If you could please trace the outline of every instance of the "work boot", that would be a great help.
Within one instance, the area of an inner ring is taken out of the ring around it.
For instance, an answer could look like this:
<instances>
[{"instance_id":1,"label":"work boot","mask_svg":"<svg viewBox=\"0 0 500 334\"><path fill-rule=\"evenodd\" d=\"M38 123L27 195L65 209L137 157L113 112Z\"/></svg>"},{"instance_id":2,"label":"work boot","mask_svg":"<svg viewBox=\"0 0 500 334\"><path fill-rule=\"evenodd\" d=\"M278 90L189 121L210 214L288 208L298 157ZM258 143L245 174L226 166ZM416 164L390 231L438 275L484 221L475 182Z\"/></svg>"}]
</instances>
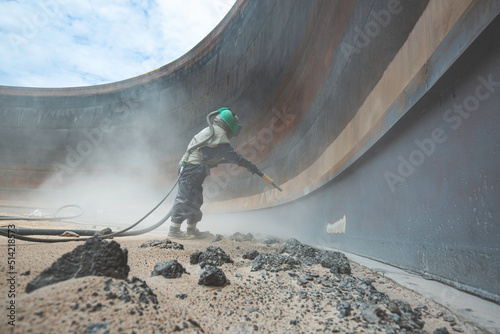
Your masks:
<instances>
[{"instance_id":1,"label":"work boot","mask_svg":"<svg viewBox=\"0 0 500 334\"><path fill-rule=\"evenodd\" d=\"M191 236L196 239L204 239L210 237L212 234L208 231L200 231L196 228L187 228L187 235L190 236Z\"/></svg>"},{"instance_id":2,"label":"work boot","mask_svg":"<svg viewBox=\"0 0 500 334\"><path fill-rule=\"evenodd\" d=\"M173 227L171 226L167 237L169 238L176 239L193 239L196 237L193 235L189 235L181 231L180 228Z\"/></svg>"}]
</instances>

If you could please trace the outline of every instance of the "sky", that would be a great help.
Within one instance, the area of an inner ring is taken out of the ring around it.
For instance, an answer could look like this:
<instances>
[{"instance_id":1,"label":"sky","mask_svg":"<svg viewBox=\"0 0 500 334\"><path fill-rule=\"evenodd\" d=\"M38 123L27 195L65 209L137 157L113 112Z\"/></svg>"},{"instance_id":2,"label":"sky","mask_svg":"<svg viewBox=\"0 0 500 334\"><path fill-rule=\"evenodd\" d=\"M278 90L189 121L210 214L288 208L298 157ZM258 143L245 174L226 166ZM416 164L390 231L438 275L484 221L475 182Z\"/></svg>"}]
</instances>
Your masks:
<instances>
[{"instance_id":1,"label":"sky","mask_svg":"<svg viewBox=\"0 0 500 334\"><path fill-rule=\"evenodd\" d=\"M220 22L234 4L235 0L35 0L0 0L0 85L31 87L75 87L108 83L126 79L154 70L178 58L194 47L199 42Z\"/></svg>"}]
</instances>

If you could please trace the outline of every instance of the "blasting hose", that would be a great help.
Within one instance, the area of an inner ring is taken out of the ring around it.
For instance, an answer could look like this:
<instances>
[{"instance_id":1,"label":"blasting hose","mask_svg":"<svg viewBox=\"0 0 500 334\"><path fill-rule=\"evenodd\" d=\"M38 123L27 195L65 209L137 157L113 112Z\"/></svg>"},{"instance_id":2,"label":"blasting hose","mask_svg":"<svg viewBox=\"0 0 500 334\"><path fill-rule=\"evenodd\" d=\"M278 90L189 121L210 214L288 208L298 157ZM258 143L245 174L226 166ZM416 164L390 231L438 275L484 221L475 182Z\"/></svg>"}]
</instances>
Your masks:
<instances>
[{"instance_id":1,"label":"blasting hose","mask_svg":"<svg viewBox=\"0 0 500 334\"><path fill-rule=\"evenodd\" d=\"M139 230L129 231L139 224L151 214L166 200L178 183L189 156L194 150L205 145L214 136L214 130L211 117L216 115L220 112L217 110L208 114L206 119L210 129L210 135L204 140L190 148L184 155L181 161L181 167L176 181L164 198L151 210L144 216L136 222L126 228L116 232L108 233L104 233L104 231L94 230L68 230L82 236L86 236L86 238L63 238L51 239L31 237L26 235L60 235L67 231L66 229L48 229L26 228L10 228L0 227L0 235L8 238L13 237L20 240L48 243L80 241L85 241L95 236L102 238L109 238L140 235L151 231L162 225L166 221L170 218L171 210L159 221L155 224L149 227ZM15 216L0 216L0 221L18 220L35 221L61 221L74 219L83 215L83 210L80 206L72 204L61 207L56 210L52 217L37 217ZM64 216L58 217L58 213L64 209L69 207L78 208L80 213L70 216ZM274 181L259 170L255 173L280 191L283 191Z\"/></svg>"},{"instance_id":2,"label":"blasting hose","mask_svg":"<svg viewBox=\"0 0 500 334\"><path fill-rule=\"evenodd\" d=\"M14 228L15 229L5 228L0 228L0 235L7 237L12 237L13 235L16 239L28 241L49 243L77 241L85 241L94 236L98 236L101 238L109 238L121 236L131 236L143 234L153 230L162 225L170 216L171 210L159 221L155 224L149 227L140 230L132 231L128 231L140 223L158 208L169 196L179 181L180 177L180 173L176 181L164 198L151 210L144 216L136 222L128 227L119 231L111 233L99 235L101 231L97 230L70 230L80 235L90 236L86 238L78 238L50 239L31 237L25 235L59 235L69 230L48 229ZM83 211L78 205L66 205L55 211L54 218L38 217L12 216L0 216L0 220L45 220L58 221L70 219L73 219L82 215ZM82 212L77 215L69 217L56 217L58 212L67 207L74 207L79 208Z\"/></svg>"},{"instance_id":3,"label":"blasting hose","mask_svg":"<svg viewBox=\"0 0 500 334\"><path fill-rule=\"evenodd\" d=\"M214 134L214 130L212 120L211 122L210 117L215 116L220 112L218 110L212 112L208 114L206 120L210 129L210 133L208 137L199 143L190 148L189 149L184 155L181 161L181 169L179 174L181 174L188 159L190 155L194 150L206 145L212 138Z\"/></svg>"},{"instance_id":4,"label":"blasting hose","mask_svg":"<svg viewBox=\"0 0 500 334\"><path fill-rule=\"evenodd\" d=\"M28 241L48 243L79 241L85 241L94 236L102 238L108 238L140 235L151 231L162 225L166 221L168 220L171 214L171 210L159 221L155 224L149 227L139 230L133 231L129 231L140 223L158 208L168 197L178 183L186 162L192 151L206 144L214 136L214 129L210 117L215 116L220 111L213 111L207 115L207 122L210 128L210 135L204 140L191 148L186 152L181 161L181 168L176 181L164 198L151 210L144 216L136 222L126 228L116 232L104 234L98 230L70 230L70 231L83 236L89 236L86 238L77 238L51 239L31 237L26 235L60 235L69 230L54 229L13 228L13 229L2 227L0 230L0 235L7 237L15 237L16 239ZM51 221L60 221L78 218L83 214L83 209L77 205L66 205L56 210L53 217L37 217L15 216L0 216L0 220L6 220ZM69 207L73 207L81 210L77 215L62 217L57 217L57 214L62 210Z\"/></svg>"},{"instance_id":5,"label":"blasting hose","mask_svg":"<svg viewBox=\"0 0 500 334\"><path fill-rule=\"evenodd\" d=\"M83 215L84 211L80 206L73 204L69 205L66 205L61 207L57 209L51 218L43 217L37 217L15 216L6 216L4 215L0 216L0 220L21 220L33 221L48 220L57 221L74 219L79 217ZM64 209L69 207L73 207L78 209L81 211L77 214L72 216L61 217L58 217L57 214Z\"/></svg>"}]
</instances>

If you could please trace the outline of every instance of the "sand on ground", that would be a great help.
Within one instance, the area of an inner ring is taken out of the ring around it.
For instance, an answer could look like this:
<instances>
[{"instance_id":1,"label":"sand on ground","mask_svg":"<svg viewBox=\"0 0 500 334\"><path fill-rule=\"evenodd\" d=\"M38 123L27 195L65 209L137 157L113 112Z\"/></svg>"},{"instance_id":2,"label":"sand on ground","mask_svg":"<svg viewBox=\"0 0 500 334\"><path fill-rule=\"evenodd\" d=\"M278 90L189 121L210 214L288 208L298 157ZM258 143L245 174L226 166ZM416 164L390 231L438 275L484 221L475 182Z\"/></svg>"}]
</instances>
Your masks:
<instances>
[{"instance_id":1,"label":"sand on ground","mask_svg":"<svg viewBox=\"0 0 500 334\"><path fill-rule=\"evenodd\" d=\"M15 240L15 274L11 275L8 265L8 238L0 238L0 246L4 259L0 264L0 292L3 314L0 329L0 333L107 333L169 333L173 332L192 333L310 333L314 332L369 333L377 332L376 328L362 320L355 309L350 317L338 318L339 311L334 305L335 293L321 293L322 287L312 283L302 286L297 283L297 277L306 273L327 277L333 276L327 269L318 265L297 267L296 276L291 276L286 272L249 271L253 261L242 258L243 254L254 249L261 253L271 253L282 244L265 245L255 240L242 242L227 240L211 243L212 238L201 240L176 241L184 245L184 250L153 248L141 248L140 245L149 240L165 240L165 235L150 235L116 238L121 247L128 249L129 278L136 277L145 281L157 298L158 304L137 301L137 296L132 295L133 302L108 297L109 283L117 294L125 289L118 284L120 280L94 276L74 279L41 288L30 293L25 292L26 285L61 256L77 247L82 242L54 243L38 243ZM351 261L352 275L358 279L371 278L376 289L387 294L391 298L408 302L412 308L420 308L425 322L424 331L431 333L438 328L445 327L453 334L450 323L443 319L444 315L454 316L456 328L464 328L460 320L444 307L425 297L396 283L365 267ZM221 266L230 283L222 287L209 287L197 284L202 270L199 265L190 265L190 254L196 251L205 251L208 246L216 246L224 250L235 261ZM169 261L175 258L189 272L176 279L167 279L161 276L151 277L151 273L156 263ZM38 223L14 222L18 226L56 227L52 223ZM9 308L14 300L15 327L9 324ZM13 289L16 297L9 296Z\"/></svg>"}]
</instances>

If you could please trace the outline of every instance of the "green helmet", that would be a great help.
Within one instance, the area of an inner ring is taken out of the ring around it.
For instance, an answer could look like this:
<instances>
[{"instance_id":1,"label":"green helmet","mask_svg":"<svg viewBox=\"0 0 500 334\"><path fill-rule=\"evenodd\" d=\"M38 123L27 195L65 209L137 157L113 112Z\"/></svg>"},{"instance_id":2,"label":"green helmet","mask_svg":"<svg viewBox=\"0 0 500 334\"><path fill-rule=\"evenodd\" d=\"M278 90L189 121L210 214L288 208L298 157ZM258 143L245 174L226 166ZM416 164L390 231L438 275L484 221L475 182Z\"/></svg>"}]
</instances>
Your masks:
<instances>
[{"instance_id":1,"label":"green helmet","mask_svg":"<svg viewBox=\"0 0 500 334\"><path fill-rule=\"evenodd\" d=\"M239 123L238 117L232 111L227 108L222 108L218 110L219 114L219 115L228 126L232 132L235 137L237 137L238 136L240 132L242 127Z\"/></svg>"}]
</instances>

